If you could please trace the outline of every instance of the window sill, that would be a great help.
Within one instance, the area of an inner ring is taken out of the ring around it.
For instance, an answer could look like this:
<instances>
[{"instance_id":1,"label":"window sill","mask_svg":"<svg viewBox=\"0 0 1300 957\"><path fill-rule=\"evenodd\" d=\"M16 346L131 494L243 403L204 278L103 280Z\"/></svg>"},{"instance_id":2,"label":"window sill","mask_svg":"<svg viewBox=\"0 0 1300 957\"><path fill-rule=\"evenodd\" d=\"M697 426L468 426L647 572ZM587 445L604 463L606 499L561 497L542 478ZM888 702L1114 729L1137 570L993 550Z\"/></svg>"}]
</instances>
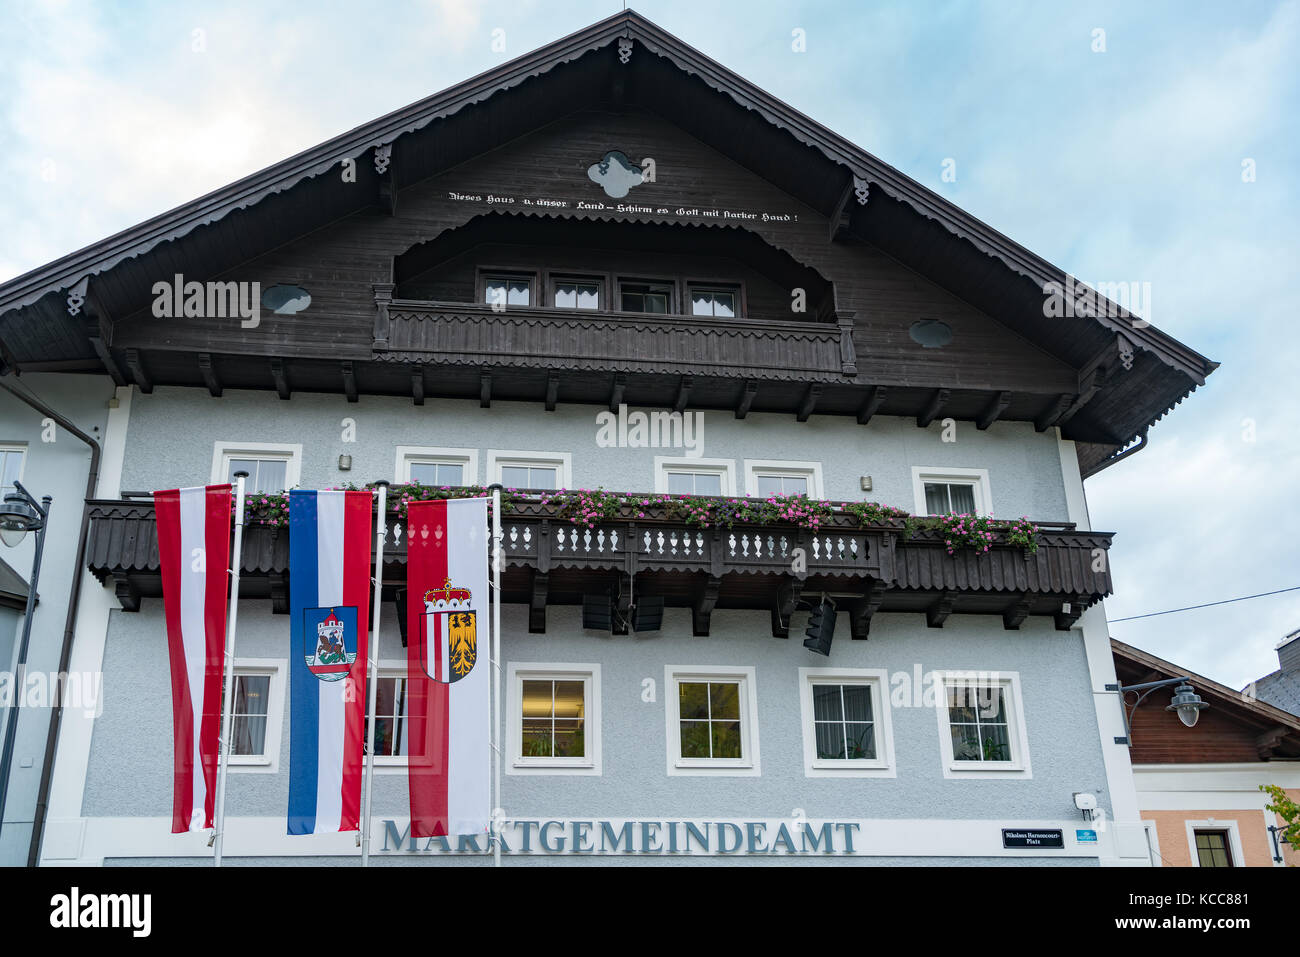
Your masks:
<instances>
[{"instance_id":1,"label":"window sill","mask_svg":"<svg viewBox=\"0 0 1300 957\"><path fill-rule=\"evenodd\" d=\"M542 759L526 759L515 757L506 769L506 774L531 775L577 775L598 776L602 773L601 769L593 759L565 761Z\"/></svg>"},{"instance_id":2,"label":"window sill","mask_svg":"<svg viewBox=\"0 0 1300 957\"><path fill-rule=\"evenodd\" d=\"M759 776L759 770L752 762L741 760L677 759L670 764L669 773L673 775L728 776Z\"/></svg>"}]
</instances>

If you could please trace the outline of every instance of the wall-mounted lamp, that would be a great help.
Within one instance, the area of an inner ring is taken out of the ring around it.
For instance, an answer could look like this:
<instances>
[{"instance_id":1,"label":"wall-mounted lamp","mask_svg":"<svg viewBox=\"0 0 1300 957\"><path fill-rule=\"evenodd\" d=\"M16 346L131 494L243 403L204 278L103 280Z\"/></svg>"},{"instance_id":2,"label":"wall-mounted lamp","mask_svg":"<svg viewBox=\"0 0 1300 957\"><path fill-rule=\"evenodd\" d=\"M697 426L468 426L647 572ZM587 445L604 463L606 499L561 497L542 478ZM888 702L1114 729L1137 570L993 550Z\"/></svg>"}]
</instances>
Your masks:
<instances>
[{"instance_id":1,"label":"wall-mounted lamp","mask_svg":"<svg viewBox=\"0 0 1300 957\"><path fill-rule=\"evenodd\" d=\"M338 467L340 471L349 471L352 467L352 459L351 455L345 454L340 454L338 460Z\"/></svg>"},{"instance_id":2,"label":"wall-mounted lamp","mask_svg":"<svg viewBox=\"0 0 1300 957\"><path fill-rule=\"evenodd\" d=\"M1193 689L1190 677L1184 676L1127 686L1116 684L1106 686L1107 690L1118 691L1125 710L1126 736L1115 738L1115 743L1131 746L1132 730L1132 715L1144 700L1155 690L1177 685L1170 704L1164 710L1176 712L1185 727L1194 727L1199 719L1200 711L1210 707ZM1130 707L1128 703L1127 694L1141 692Z\"/></svg>"}]
</instances>

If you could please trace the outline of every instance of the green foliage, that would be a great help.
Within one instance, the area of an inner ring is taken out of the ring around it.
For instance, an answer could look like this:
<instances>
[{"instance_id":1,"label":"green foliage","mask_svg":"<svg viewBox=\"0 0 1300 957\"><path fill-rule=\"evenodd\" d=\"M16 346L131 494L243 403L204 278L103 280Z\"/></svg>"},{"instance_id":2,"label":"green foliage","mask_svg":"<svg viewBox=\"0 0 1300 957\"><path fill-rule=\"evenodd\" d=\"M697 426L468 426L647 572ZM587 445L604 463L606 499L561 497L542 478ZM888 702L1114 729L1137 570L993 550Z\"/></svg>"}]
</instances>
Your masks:
<instances>
[{"instance_id":1,"label":"green foliage","mask_svg":"<svg viewBox=\"0 0 1300 957\"><path fill-rule=\"evenodd\" d=\"M1272 800L1264 808L1281 817L1285 823L1284 829L1278 838L1287 840L1291 849L1292 863L1288 866L1296 866L1295 860L1300 854L1300 805L1291 799L1282 787L1274 785L1260 785L1259 789L1267 793Z\"/></svg>"}]
</instances>

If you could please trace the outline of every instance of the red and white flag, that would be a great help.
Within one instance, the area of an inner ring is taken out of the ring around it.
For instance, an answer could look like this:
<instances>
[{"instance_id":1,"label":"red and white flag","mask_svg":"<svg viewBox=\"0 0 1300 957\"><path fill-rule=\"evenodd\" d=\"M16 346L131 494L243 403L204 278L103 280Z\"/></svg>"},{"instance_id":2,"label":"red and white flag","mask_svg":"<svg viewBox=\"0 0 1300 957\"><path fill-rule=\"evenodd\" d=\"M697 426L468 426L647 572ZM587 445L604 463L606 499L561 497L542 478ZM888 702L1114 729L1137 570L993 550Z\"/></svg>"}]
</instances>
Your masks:
<instances>
[{"instance_id":1,"label":"red and white flag","mask_svg":"<svg viewBox=\"0 0 1300 957\"><path fill-rule=\"evenodd\" d=\"M490 817L491 757L490 669L487 499L411 502L408 507L407 553L408 597L408 767L412 836L420 837L474 834L485 832Z\"/></svg>"},{"instance_id":2,"label":"red and white flag","mask_svg":"<svg viewBox=\"0 0 1300 957\"><path fill-rule=\"evenodd\" d=\"M230 484L154 492L154 497L171 674L174 733L174 787L172 833L212 827L217 784L224 650L227 616L233 498Z\"/></svg>"}]
</instances>

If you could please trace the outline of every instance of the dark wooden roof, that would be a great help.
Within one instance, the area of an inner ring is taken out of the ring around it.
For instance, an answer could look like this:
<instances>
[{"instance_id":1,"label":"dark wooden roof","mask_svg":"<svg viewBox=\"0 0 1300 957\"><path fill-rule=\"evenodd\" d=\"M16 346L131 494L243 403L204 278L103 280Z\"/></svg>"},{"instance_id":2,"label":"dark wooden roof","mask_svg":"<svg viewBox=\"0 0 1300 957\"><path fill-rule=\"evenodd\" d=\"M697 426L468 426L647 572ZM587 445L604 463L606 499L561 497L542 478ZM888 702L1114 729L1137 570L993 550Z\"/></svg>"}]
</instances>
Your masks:
<instances>
[{"instance_id":1,"label":"dark wooden roof","mask_svg":"<svg viewBox=\"0 0 1300 957\"><path fill-rule=\"evenodd\" d=\"M1157 691L1133 713L1132 760L1136 763L1170 764L1265 761L1275 758L1300 758L1300 717L1112 638L1111 644L1117 675L1122 684L1134 684L1184 676L1189 677L1197 694L1209 703L1194 728L1187 729L1175 715L1164 710L1170 696Z\"/></svg>"},{"instance_id":2,"label":"dark wooden roof","mask_svg":"<svg viewBox=\"0 0 1300 957\"><path fill-rule=\"evenodd\" d=\"M1069 423L1086 474L1103 464L1199 386L1217 365L1153 327L1133 323L1126 314L1056 319L1043 318L1043 285L1067 280L1064 272L870 154L768 94L632 11L626 11L374 121L0 286L0 373L8 368L86 370L102 369L109 319L133 312L158 275L217 276L251 257L373 205L381 180L365 156L376 147L392 144L392 191L425 179L573 112L612 105L652 111L829 217L845 216L848 230L999 321L1049 355L1078 370L1085 403ZM1103 381L1086 380L1098 357L1114 349L1118 336L1132 351L1126 374ZM338 190L329 175L345 157L357 160L358 189ZM93 275L93 304L70 316L66 294ZM870 201L843 203L852 190Z\"/></svg>"}]
</instances>

